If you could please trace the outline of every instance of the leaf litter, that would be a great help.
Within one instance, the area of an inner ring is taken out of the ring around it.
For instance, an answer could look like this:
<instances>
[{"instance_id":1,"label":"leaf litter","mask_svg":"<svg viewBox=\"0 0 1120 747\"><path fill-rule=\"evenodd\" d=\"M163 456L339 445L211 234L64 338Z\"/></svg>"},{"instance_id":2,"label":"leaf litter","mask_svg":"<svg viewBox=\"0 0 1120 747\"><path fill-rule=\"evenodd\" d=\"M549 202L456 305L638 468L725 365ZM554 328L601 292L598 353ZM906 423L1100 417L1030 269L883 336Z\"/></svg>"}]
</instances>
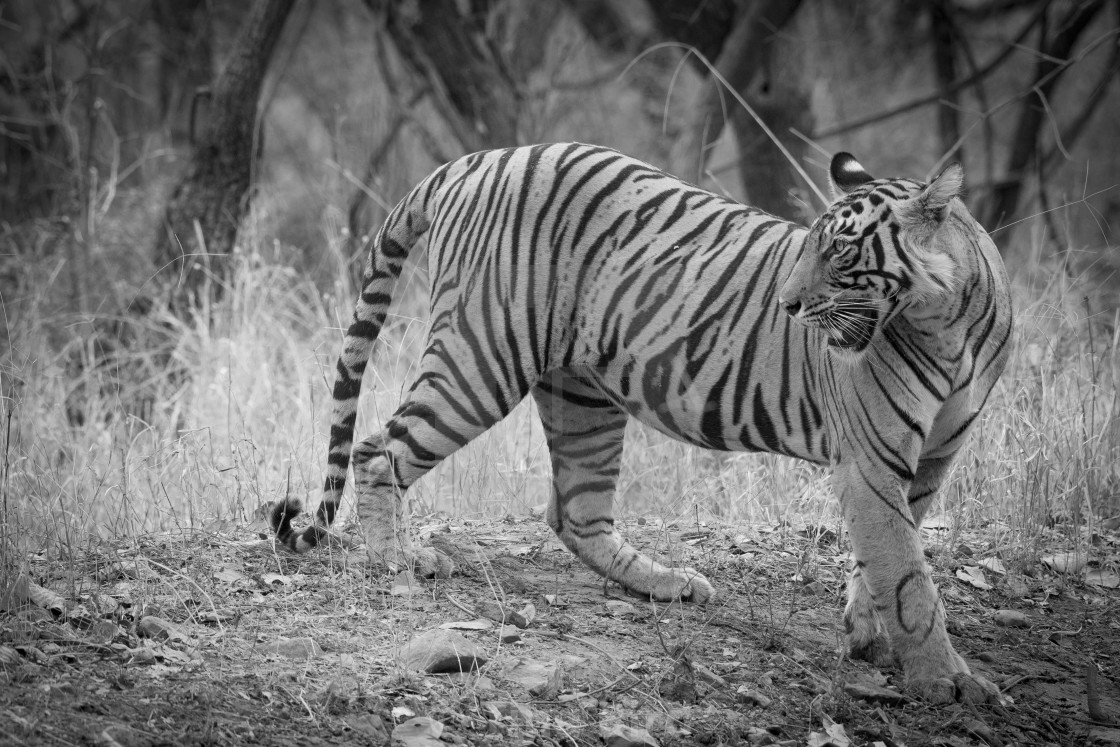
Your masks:
<instances>
[{"instance_id":1,"label":"leaf litter","mask_svg":"<svg viewBox=\"0 0 1120 747\"><path fill-rule=\"evenodd\" d=\"M947 610L952 642L975 670L998 684L1011 702L1005 706L933 707L907 695L898 670L847 660L839 643L848 544L831 528L683 526L653 521L624 528L633 543L702 570L716 585L720 596L708 606L651 603L606 584L561 547L539 520L496 522L440 522L440 535L477 560L449 580L433 581L370 574L338 544L319 554L295 557L242 530L224 527L221 534L156 535L91 549L81 564L35 556L0 588L0 718L7 735L21 742L128 742L292 744L447 744L862 744L1081 743L1104 734L1085 711L1091 694L1099 714L1120 713L1120 597L1115 580L1116 529L1105 529L1082 566L1011 562L980 533L950 549L947 532L935 532L930 561ZM452 641L444 675L403 664L402 653L428 654L429 640ZM1045 558L1075 553L1057 548Z\"/></svg>"}]
</instances>

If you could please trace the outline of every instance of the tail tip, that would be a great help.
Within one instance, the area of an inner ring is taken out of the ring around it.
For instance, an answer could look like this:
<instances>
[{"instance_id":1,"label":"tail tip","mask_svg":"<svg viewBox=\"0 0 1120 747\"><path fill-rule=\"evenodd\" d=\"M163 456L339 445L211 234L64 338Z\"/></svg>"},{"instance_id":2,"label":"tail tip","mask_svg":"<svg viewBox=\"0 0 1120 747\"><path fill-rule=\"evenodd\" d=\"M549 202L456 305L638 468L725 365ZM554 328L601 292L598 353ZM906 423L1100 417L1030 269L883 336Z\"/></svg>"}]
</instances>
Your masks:
<instances>
[{"instance_id":1,"label":"tail tip","mask_svg":"<svg viewBox=\"0 0 1120 747\"><path fill-rule=\"evenodd\" d=\"M290 533L291 529L290 525L292 520L298 516L302 510L302 503L298 499L286 498L275 504L271 512L270 521L271 526L275 534L280 537L283 537Z\"/></svg>"}]
</instances>

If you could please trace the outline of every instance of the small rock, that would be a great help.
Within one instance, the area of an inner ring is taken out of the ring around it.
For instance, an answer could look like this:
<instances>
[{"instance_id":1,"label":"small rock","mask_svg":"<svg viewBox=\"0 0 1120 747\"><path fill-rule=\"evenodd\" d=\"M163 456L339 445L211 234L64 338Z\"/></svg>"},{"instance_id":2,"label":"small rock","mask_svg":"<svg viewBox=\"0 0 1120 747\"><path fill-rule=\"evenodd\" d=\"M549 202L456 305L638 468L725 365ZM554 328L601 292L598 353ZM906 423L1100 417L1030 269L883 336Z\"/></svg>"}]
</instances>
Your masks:
<instances>
[{"instance_id":1,"label":"small rock","mask_svg":"<svg viewBox=\"0 0 1120 747\"><path fill-rule=\"evenodd\" d=\"M153 615L149 615L141 618L137 626L137 633L142 637L146 637L158 641L175 641L184 642L189 641L189 636L175 624Z\"/></svg>"},{"instance_id":2,"label":"small rock","mask_svg":"<svg viewBox=\"0 0 1120 747\"><path fill-rule=\"evenodd\" d=\"M415 717L396 726L392 731L391 744L395 747L444 747L444 743L439 739L444 729L442 722L426 717Z\"/></svg>"},{"instance_id":3,"label":"small rock","mask_svg":"<svg viewBox=\"0 0 1120 747\"><path fill-rule=\"evenodd\" d=\"M743 685L739 687L736 693L736 699L740 702L764 708L768 707L772 703L771 699L764 695Z\"/></svg>"},{"instance_id":4,"label":"small rock","mask_svg":"<svg viewBox=\"0 0 1120 747\"><path fill-rule=\"evenodd\" d=\"M1014 610L996 610L992 615L994 622L998 625L1008 627L1030 627L1031 624L1029 618L1021 612Z\"/></svg>"},{"instance_id":5,"label":"small rock","mask_svg":"<svg viewBox=\"0 0 1120 747\"><path fill-rule=\"evenodd\" d=\"M556 700L564 686L564 667L560 662L556 662L552 672L544 683L529 689L530 694L542 700Z\"/></svg>"},{"instance_id":6,"label":"small rock","mask_svg":"<svg viewBox=\"0 0 1120 747\"><path fill-rule=\"evenodd\" d=\"M694 662L693 667L695 674L714 687L723 688L727 686L727 681L721 676L703 665Z\"/></svg>"},{"instance_id":7,"label":"small rock","mask_svg":"<svg viewBox=\"0 0 1120 747\"><path fill-rule=\"evenodd\" d=\"M532 603L528 603L518 611L525 623L525 627L531 625L536 615L536 608Z\"/></svg>"},{"instance_id":8,"label":"small rock","mask_svg":"<svg viewBox=\"0 0 1120 747\"><path fill-rule=\"evenodd\" d=\"M321 647L312 639L308 637L298 637L289 639L284 638L257 645L259 650L295 659L305 659L315 658L323 654Z\"/></svg>"},{"instance_id":9,"label":"small rock","mask_svg":"<svg viewBox=\"0 0 1120 747\"><path fill-rule=\"evenodd\" d=\"M496 602L492 601L485 601L478 605L479 613L485 617L500 623L509 623L523 629L528 627L529 621L522 612L507 609Z\"/></svg>"},{"instance_id":10,"label":"small rock","mask_svg":"<svg viewBox=\"0 0 1120 747\"><path fill-rule=\"evenodd\" d=\"M1089 731L1087 740L1085 744L1090 747L1115 747L1120 745L1120 729L1101 726L1092 726Z\"/></svg>"},{"instance_id":11,"label":"small rock","mask_svg":"<svg viewBox=\"0 0 1120 747\"><path fill-rule=\"evenodd\" d=\"M514 722L528 725L534 723L537 717L533 709L527 705L511 701L501 701L499 702L493 702L489 704L499 713L503 716L509 718Z\"/></svg>"},{"instance_id":12,"label":"small rock","mask_svg":"<svg viewBox=\"0 0 1120 747\"><path fill-rule=\"evenodd\" d=\"M86 632L86 638L92 642L105 645L111 643L116 637L120 631L118 625L108 620L97 620Z\"/></svg>"},{"instance_id":13,"label":"small rock","mask_svg":"<svg viewBox=\"0 0 1120 747\"><path fill-rule=\"evenodd\" d=\"M517 627L509 625L502 625L499 635L499 640L504 644L508 644L517 642L521 640L522 636L520 631Z\"/></svg>"},{"instance_id":14,"label":"small rock","mask_svg":"<svg viewBox=\"0 0 1120 747\"><path fill-rule=\"evenodd\" d=\"M610 600L605 603L605 607L608 614L615 617L624 617L631 618L638 614L637 608L628 602L620 600Z\"/></svg>"},{"instance_id":15,"label":"small rock","mask_svg":"<svg viewBox=\"0 0 1120 747\"><path fill-rule=\"evenodd\" d=\"M902 693L872 684L868 682L852 681L844 684L843 689L850 697L871 702L877 702L892 706L901 705L909 701L908 697Z\"/></svg>"},{"instance_id":16,"label":"small rock","mask_svg":"<svg viewBox=\"0 0 1120 747\"><path fill-rule=\"evenodd\" d=\"M604 725L600 727L600 735L607 747L659 747L659 743L649 732L644 729L632 727L620 724Z\"/></svg>"},{"instance_id":17,"label":"small rock","mask_svg":"<svg viewBox=\"0 0 1120 747\"><path fill-rule=\"evenodd\" d=\"M779 740L775 736L765 729L754 726L748 726L746 734L747 741L751 745L771 745L778 744Z\"/></svg>"},{"instance_id":18,"label":"small rock","mask_svg":"<svg viewBox=\"0 0 1120 747\"><path fill-rule=\"evenodd\" d=\"M403 666L416 671L431 673L444 673L471 670L487 662L487 657L477 645L457 632L438 629L433 629L417 635L398 650L397 655Z\"/></svg>"},{"instance_id":19,"label":"small rock","mask_svg":"<svg viewBox=\"0 0 1120 747\"><path fill-rule=\"evenodd\" d=\"M819 581L814 580L802 586L801 593L807 595L823 595L827 593L827 588Z\"/></svg>"},{"instance_id":20,"label":"small rock","mask_svg":"<svg viewBox=\"0 0 1120 747\"><path fill-rule=\"evenodd\" d=\"M518 659L505 665L502 672L504 678L519 685L529 691L537 690L545 686L559 664L558 662L544 663L529 659Z\"/></svg>"}]
</instances>

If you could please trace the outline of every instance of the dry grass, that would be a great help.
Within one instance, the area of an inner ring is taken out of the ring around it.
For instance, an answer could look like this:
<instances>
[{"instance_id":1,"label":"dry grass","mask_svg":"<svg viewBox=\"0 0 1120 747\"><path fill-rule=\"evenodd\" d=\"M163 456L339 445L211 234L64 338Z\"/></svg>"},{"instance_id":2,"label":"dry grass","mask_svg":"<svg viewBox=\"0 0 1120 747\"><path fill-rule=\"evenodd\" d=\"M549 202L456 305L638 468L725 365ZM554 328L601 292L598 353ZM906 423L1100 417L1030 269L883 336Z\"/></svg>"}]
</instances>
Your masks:
<instances>
[{"instance_id":1,"label":"dry grass","mask_svg":"<svg viewBox=\"0 0 1120 747\"><path fill-rule=\"evenodd\" d=\"M43 313L43 304L29 301L8 308L10 344L1 364L4 533L22 549L69 553L103 536L202 527L216 520L245 521L261 502L292 494L316 503L326 448L329 382L353 291L337 250L337 294L326 299L309 280L255 257L246 259L221 305L184 324L160 308L143 318L119 318ZM1119 488L1116 317L1092 312L1077 290L1079 280L1056 271L1047 285L1020 277L1017 350L943 496L944 512L966 525L987 524L1002 541L1030 552L1057 521L1073 541L1083 541L1095 518L1117 513ZM758 454L715 454L683 445L635 424L630 430L620 488L620 514L697 522L837 524L836 508L823 471L790 459ZM424 478L412 491L419 512L438 510L461 516L523 514L548 499L549 466L541 429L528 402L499 425ZM358 432L367 433L394 410L411 379L423 340L423 278L414 272L378 347L362 398ZM105 356L98 343L114 334L132 336L133 342Z\"/></svg>"}]
</instances>

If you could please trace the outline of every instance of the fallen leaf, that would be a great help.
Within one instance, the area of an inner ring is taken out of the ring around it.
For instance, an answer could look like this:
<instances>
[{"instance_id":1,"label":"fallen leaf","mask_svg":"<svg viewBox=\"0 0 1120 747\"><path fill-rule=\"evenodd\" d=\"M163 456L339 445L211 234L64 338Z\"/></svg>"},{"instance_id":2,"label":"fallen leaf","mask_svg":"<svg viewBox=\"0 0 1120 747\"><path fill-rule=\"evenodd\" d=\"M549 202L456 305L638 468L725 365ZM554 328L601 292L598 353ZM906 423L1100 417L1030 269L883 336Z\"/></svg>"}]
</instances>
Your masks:
<instances>
[{"instance_id":1,"label":"fallen leaf","mask_svg":"<svg viewBox=\"0 0 1120 747\"><path fill-rule=\"evenodd\" d=\"M1064 552L1042 557L1041 562L1054 571L1058 573L1069 574L1077 574L1083 569L1087 561L1087 557L1084 553L1072 552Z\"/></svg>"},{"instance_id":2,"label":"fallen leaf","mask_svg":"<svg viewBox=\"0 0 1120 747\"><path fill-rule=\"evenodd\" d=\"M977 588L984 590L991 590L992 586L987 581L981 568L977 566L963 566L956 571L956 577L961 580Z\"/></svg>"},{"instance_id":3,"label":"fallen leaf","mask_svg":"<svg viewBox=\"0 0 1120 747\"><path fill-rule=\"evenodd\" d=\"M225 583L233 584L250 580L245 574L229 568L223 568L214 573L214 578L219 581Z\"/></svg>"},{"instance_id":4,"label":"fallen leaf","mask_svg":"<svg viewBox=\"0 0 1120 747\"><path fill-rule=\"evenodd\" d=\"M607 747L658 747L659 743L647 730L619 724L600 726L600 735Z\"/></svg>"},{"instance_id":5,"label":"fallen leaf","mask_svg":"<svg viewBox=\"0 0 1120 747\"><path fill-rule=\"evenodd\" d=\"M418 588L418 582L414 576L410 571L403 571L395 576L390 585L390 596L411 596L414 590Z\"/></svg>"},{"instance_id":6,"label":"fallen leaf","mask_svg":"<svg viewBox=\"0 0 1120 747\"><path fill-rule=\"evenodd\" d=\"M1006 575L1006 569L1002 560L996 557L986 558L979 561L979 566L998 575Z\"/></svg>"},{"instance_id":7,"label":"fallen leaf","mask_svg":"<svg viewBox=\"0 0 1120 747\"><path fill-rule=\"evenodd\" d=\"M1115 571L1104 569L1088 571L1085 577L1085 583L1089 585L1113 589L1120 588L1120 575Z\"/></svg>"},{"instance_id":8,"label":"fallen leaf","mask_svg":"<svg viewBox=\"0 0 1120 747\"><path fill-rule=\"evenodd\" d=\"M822 714L822 724L825 728L825 732L811 732L807 743L808 747L849 747L850 741L843 726L835 722L826 714Z\"/></svg>"},{"instance_id":9,"label":"fallen leaf","mask_svg":"<svg viewBox=\"0 0 1120 747\"><path fill-rule=\"evenodd\" d=\"M400 745L400 747L443 747L444 743L439 738L444 728L442 723L427 717L416 717L396 726L393 730L391 741L393 745Z\"/></svg>"},{"instance_id":10,"label":"fallen leaf","mask_svg":"<svg viewBox=\"0 0 1120 747\"><path fill-rule=\"evenodd\" d=\"M446 630L473 630L478 631L483 630L487 630L493 627L493 622L486 619L478 619L467 621L454 621L442 623L439 627Z\"/></svg>"}]
</instances>

